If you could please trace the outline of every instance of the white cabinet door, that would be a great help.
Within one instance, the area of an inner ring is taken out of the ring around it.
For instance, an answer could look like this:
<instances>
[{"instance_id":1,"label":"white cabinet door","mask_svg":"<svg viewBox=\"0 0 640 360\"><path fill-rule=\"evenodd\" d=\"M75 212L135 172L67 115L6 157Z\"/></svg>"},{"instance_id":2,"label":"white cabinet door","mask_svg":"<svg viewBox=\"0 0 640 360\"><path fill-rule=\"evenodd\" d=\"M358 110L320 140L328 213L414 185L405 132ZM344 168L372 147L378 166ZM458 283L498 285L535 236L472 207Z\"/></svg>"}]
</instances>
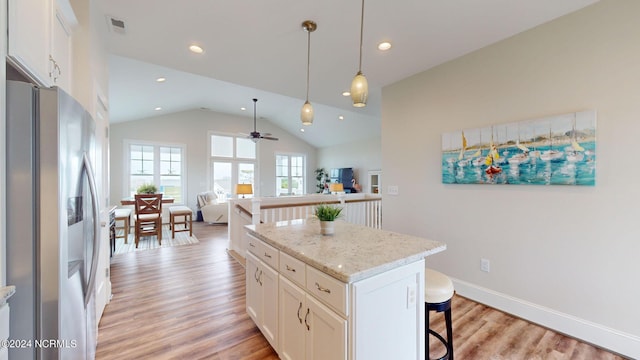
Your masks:
<instances>
[{"instance_id":1,"label":"white cabinet door","mask_svg":"<svg viewBox=\"0 0 640 360\"><path fill-rule=\"evenodd\" d=\"M304 359L305 355L305 337L307 330L304 322L304 318L307 311L305 292L284 277L280 277L280 283L279 336L280 342L279 346L280 350L279 354L282 360L295 360Z\"/></svg>"},{"instance_id":2,"label":"white cabinet door","mask_svg":"<svg viewBox=\"0 0 640 360\"><path fill-rule=\"evenodd\" d=\"M52 4L51 0L8 0L8 55L12 62L42 85L48 86L52 84L49 79L49 54L51 34Z\"/></svg>"},{"instance_id":3,"label":"white cabinet door","mask_svg":"<svg viewBox=\"0 0 640 360\"><path fill-rule=\"evenodd\" d=\"M71 41L71 32L63 15L60 9L56 6L53 16L51 48L51 54L52 58L50 66L50 80L53 85L60 87L71 94L71 70L72 66Z\"/></svg>"},{"instance_id":4,"label":"white cabinet door","mask_svg":"<svg viewBox=\"0 0 640 360\"><path fill-rule=\"evenodd\" d=\"M262 320L260 318L261 302L261 290L259 282L259 271L258 264L259 260L251 253L247 253L246 260L246 309L248 314L259 328Z\"/></svg>"},{"instance_id":5,"label":"white cabinet door","mask_svg":"<svg viewBox=\"0 0 640 360\"><path fill-rule=\"evenodd\" d=\"M261 271L260 281L262 292L262 329L264 335L275 350L278 351L278 302L279 296L278 292L279 286L279 279L278 272L263 263Z\"/></svg>"},{"instance_id":6,"label":"white cabinet door","mask_svg":"<svg viewBox=\"0 0 640 360\"><path fill-rule=\"evenodd\" d=\"M257 258L253 253L247 252L246 261L246 309L248 314L260 329L273 348L277 351L278 347L278 299L279 277L277 272Z\"/></svg>"},{"instance_id":7,"label":"white cabinet door","mask_svg":"<svg viewBox=\"0 0 640 360\"><path fill-rule=\"evenodd\" d=\"M326 359L341 360L347 358L347 321L325 306L312 297L307 295L307 305L308 311L305 315L305 323L309 326L306 341L306 360L322 360Z\"/></svg>"},{"instance_id":8,"label":"white cabinet door","mask_svg":"<svg viewBox=\"0 0 640 360\"><path fill-rule=\"evenodd\" d=\"M95 298L96 308L96 320L95 324L98 325L106 305L110 300L111 294L111 284L109 275L110 261L110 229L108 225L109 221L107 216L106 225L101 227L101 237L96 278L95 287L96 294Z\"/></svg>"}]
</instances>

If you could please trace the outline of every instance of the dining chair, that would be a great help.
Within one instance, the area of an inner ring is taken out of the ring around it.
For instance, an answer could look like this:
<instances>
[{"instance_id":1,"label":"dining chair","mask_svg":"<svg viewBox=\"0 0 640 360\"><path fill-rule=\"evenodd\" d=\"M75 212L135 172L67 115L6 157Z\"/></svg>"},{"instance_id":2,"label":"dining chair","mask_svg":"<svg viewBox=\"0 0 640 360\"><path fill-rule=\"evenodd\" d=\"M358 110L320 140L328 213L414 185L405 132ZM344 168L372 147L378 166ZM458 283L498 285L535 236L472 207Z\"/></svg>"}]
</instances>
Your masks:
<instances>
[{"instance_id":1,"label":"dining chair","mask_svg":"<svg viewBox=\"0 0 640 360\"><path fill-rule=\"evenodd\" d=\"M161 245L162 237L162 194L135 194L135 213L136 217L135 234L135 247L138 248L139 240L141 236L151 236L155 235L157 237L159 245Z\"/></svg>"}]
</instances>

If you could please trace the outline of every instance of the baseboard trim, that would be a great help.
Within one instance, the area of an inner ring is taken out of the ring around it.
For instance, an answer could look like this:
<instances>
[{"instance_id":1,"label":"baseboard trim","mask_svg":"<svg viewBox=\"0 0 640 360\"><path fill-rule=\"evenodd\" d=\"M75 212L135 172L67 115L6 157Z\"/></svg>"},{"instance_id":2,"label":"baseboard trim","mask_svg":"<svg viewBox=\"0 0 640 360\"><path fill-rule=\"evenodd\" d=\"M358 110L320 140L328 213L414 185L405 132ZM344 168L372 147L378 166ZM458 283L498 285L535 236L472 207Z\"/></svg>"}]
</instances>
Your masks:
<instances>
[{"instance_id":1,"label":"baseboard trim","mask_svg":"<svg viewBox=\"0 0 640 360\"><path fill-rule=\"evenodd\" d=\"M532 322L616 353L622 356L640 360L640 337L636 336L548 308L466 282L452 278L457 294L486 305Z\"/></svg>"},{"instance_id":2,"label":"baseboard trim","mask_svg":"<svg viewBox=\"0 0 640 360\"><path fill-rule=\"evenodd\" d=\"M246 268L246 262L244 257L240 256L241 255L234 250L228 249L227 248L227 253L233 258L241 265Z\"/></svg>"}]
</instances>

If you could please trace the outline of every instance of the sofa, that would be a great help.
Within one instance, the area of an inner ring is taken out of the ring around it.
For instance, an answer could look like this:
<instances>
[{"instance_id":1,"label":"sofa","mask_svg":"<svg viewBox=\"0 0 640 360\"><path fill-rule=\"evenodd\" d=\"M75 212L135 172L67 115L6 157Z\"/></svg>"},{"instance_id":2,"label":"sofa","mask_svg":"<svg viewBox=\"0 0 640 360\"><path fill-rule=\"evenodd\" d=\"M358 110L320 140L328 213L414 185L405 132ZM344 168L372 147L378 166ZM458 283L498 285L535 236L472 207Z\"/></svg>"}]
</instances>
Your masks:
<instances>
[{"instance_id":1,"label":"sofa","mask_svg":"<svg viewBox=\"0 0 640 360\"><path fill-rule=\"evenodd\" d=\"M197 199L197 206L202 215L203 221L209 223L228 223L228 202L223 202L219 201L217 196L212 190L198 194Z\"/></svg>"}]
</instances>

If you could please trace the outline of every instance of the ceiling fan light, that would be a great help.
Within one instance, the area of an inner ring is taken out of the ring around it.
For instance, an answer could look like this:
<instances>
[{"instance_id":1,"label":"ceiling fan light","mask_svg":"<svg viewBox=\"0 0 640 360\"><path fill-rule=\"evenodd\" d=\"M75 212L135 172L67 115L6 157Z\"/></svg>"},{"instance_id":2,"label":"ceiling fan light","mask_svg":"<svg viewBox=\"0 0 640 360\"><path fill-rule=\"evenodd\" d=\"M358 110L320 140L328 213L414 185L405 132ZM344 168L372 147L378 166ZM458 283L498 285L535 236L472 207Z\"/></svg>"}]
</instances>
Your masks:
<instances>
[{"instance_id":1,"label":"ceiling fan light","mask_svg":"<svg viewBox=\"0 0 640 360\"><path fill-rule=\"evenodd\" d=\"M303 106L301 110L301 120L303 125L312 125L314 117L314 111L312 106L310 102L306 101Z\"/></svg>"},{"instance_id":2,"label":"ceiling fan light","mask_svg":"<svg viewBox=\"0 0 640 360\"><path fill-rule=\"evenodd\" d=\"M350 91L351 95L352 102L354 107L362 107L366 106L368 95L368 83L366 77L359 70L352 82Z\"/></svg>"}]
</instances>

